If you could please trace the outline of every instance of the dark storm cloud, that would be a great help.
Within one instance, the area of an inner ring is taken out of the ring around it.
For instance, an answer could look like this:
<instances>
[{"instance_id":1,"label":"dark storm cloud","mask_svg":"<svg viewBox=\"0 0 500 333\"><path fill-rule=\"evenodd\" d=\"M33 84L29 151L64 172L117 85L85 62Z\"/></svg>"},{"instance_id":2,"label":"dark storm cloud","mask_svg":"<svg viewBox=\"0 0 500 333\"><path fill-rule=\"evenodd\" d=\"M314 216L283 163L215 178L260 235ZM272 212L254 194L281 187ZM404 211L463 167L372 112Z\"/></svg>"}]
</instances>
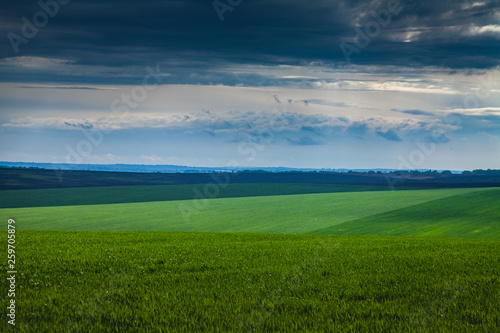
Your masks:
<instances>
[{"instance_id":1,"label":"dark storm cloud","mask_svg":"<svg viewBox=\"0 0 500 333\"><path fill-rule=\"evenodd\" d=\"M301 65L315 63L333 66L343 66L347 64L339 44L343 42L353 44L356 35L355 26L363 30L374 19L370 12L377 13L387 8L389 1L333 0L266 0L244 1L233 10L224 13L224 22L220 21L211 1L191 0L137 2L133 1L73 1L59 7L59 12L47 22L27 44L19 44L19 53L15 53L7 36L10 31L22 37L23 16L32 21L33 15L41 10L36 1L14 1L3 4L0 14L3 19L0 32L3 37L0 46L0 58L19 56L65 59L72 60L72 65L89 67L91 72L75 70L71 73L51 69L49 77L37 68L0 69L3 80L74 81L76 71L80 82L107 82L130 83L146 67L159 62L176 69L164 83L209 83L240 84L244 82L257 82L262 78L236 73L219 73L216 69L229 63L242 64L250 63L271 65L286 64ZM351 57L353 64L372 65L437 66L460 69L469 68L489 68L499 64L498 0L477 3L466 0L460 1L400 0L402 11L391 17L390 23L371 39L369 44Z\"/></svg>"}]
</instances>

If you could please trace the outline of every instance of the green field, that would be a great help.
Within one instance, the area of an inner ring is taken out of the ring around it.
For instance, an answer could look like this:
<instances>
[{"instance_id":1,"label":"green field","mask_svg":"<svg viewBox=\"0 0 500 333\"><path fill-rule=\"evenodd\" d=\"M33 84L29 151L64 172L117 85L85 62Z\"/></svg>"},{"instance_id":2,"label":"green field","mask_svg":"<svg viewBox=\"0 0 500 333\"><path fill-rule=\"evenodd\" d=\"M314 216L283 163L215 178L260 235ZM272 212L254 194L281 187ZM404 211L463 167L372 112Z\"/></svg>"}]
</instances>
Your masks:
<instances>
[{"instance_id":1,"label":"green field","mask_svg":"<svg viewBox=\"0 0 500 333\"><path fill-rule=\"evenodd\" d=\"M500 189L440 189L438 190L427 190L332 193L277 196L266 196L188 201L167 201L138 203L2 209L0 213L3 219L14 218L20 230L131 231L175 231L230 232L303 233L338 234L405 235L454 236L480 238L499 238L499 231ZM479 210L467 219L454 208L469 207Z\"/></svg>"},{"instance_id":2,"label":"green field","mask_svg":"<svg viewBox=\"0 0 500 333\"><path fill-rule=\"evenodd\" d=\"M313 231L314 234L375 235L407 235L461 237L486 238L500 239L500 190L485 190L472 193L453 196L386 212L346 222L340 225L336 225Z\"/></svg>"},{"instance_id":3,"label":"green field","mask_svg":"<svg viewBox=\"0 0 500 333\"><path fill-rule=\"evenodd\" d=\"M430 238L354 236L335 236L159 232L57 232L19 231L17 237L19 250L17 311L19 315L16 330L20 332L124 332L133 331L176 332L382 332L497 332L499 327L500 243L496 241ZM2 278L1 289L6 290L6 280Z\"/></svg>"},{"instance_id":4,"label":"green field","mask_svg":"<svg viewBox=\"0 0 500 333\"><path fill-rule=\"evenodd\" d=\"M0 220L16 219L17 331L24 332L200 332L499 332L500 325L500 188L484 188L385 191L365 186L288 184L231 184L215 199L192 200L193 188L203 191L203 185L186 185L82 188L11 191L0 192L0 208ZM8 290L7 280L2 278L1 290ZM7 232L0 231L6 249ZM8 322L4 319L0 331L5 331Z\"/></svg>"},{"instance_id":5,"label":"green field","mask_svg":"<svg viewBox=\"0 0 500 333\"><path fill-rule=\"evenodd\" d=\"M319 184L280 184L253 183L249 184L224 184L205 190L206 184L175 185L131 186L91 187L25 190L0 191L0 208L10 208L33 207L79 205L143 202L181 200L192 200L199 192L206 197L228 198L233 197L262 196L317 193L348 192L373 191L387 190L387 187L381 187L357 185Z\"/></svg>"}]
</instances>

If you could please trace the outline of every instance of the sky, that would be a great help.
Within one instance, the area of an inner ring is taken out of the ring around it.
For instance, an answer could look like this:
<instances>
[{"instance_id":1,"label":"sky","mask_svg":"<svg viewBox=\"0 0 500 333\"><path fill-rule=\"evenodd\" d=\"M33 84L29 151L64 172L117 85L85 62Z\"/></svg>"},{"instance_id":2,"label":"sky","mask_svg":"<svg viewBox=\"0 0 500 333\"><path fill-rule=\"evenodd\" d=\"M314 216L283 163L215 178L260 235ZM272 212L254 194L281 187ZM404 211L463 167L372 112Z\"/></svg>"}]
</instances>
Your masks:
<instances>
[{"instance_id":1,"label":"sky","mask_svg":"<svg viewBox=\"0 0 500 333\"><path fill-rule=\"evenodd\" d=\"M261 167L435 169L462 170L500 168L500 1L357 0L174 0L168 1L52 0L4 2L0 14L0 160L15 162L170 164L206 167L244 166Z\"/></svg>"}]
</instances>

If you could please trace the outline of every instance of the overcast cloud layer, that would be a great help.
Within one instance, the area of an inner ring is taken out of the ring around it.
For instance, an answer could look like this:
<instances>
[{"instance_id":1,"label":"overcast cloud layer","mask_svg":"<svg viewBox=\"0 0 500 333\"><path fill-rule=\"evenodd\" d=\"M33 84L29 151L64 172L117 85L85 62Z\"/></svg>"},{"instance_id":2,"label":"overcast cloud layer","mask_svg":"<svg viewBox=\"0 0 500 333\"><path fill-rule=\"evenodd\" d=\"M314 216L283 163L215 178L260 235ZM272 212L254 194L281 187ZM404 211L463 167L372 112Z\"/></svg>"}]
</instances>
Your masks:
<instances>
[{"instance_id":1,"label":"overcast cloud layer","mask_svg":"<svg viewBox=\"0 0 500 333\"><path fill-rule=\"evenodd\" d=\"M500 1L336 0L172 1L42 1L42 7L38 1L17 1L4 4L0 10L0 139L0 161L75 162L75 151L84 163L169 163L205 166L224 166L236 159L240 165L351 168L397 167L451 169L500 168L500 75Z\"/></svg>"},{"instance_id":2,"label":"overcast cloud layer","mask_svg":"<svg viewBox=\"0 0 500 333\"><path fill-rule=\"evenodd\" d=\"M341 42L354 44L357 28L376 32L376 27L369 23L376 21L372 14L387 11L390 1L328 0L297 1L265 0L243 1L231 11L225 11L221 22L212 1L189 0L175 1L147 1L139 4L135 1L72 1L65 5L59 5L58 13L26 44L20 44L16 54L8 38L3 38L0 50L3 59L1 73L4 80L31 80L83 81L100 83L104 80L127 83L136 75L140 75L145 64L165 63L167 68L175 74L171 79L177 83L204 83L243 84L252 79L250 73L217 73L217 68L226 68L228 63L273 65L286 64L303 65L318 63L335 67L349 65L340 47ZM481 69L492 68L499 65L500 39L500 15L498 1L457 1L401 0L395 14L390 14L389 21L369 43L351 56L351 64L366 65L434 66L456 69ZM23 16L33 22L33 15L42 10L36 1L16 1L3 4L0 14L3 20L0 30L2 37L12 32L22 36ZM8 57L25 56L53 59L53 63L25 67L22 62ZM50 76L38 77L48 67L57 67L57 64L72 64L73 70L48 71Z\"/></svg>"}]
</instances>

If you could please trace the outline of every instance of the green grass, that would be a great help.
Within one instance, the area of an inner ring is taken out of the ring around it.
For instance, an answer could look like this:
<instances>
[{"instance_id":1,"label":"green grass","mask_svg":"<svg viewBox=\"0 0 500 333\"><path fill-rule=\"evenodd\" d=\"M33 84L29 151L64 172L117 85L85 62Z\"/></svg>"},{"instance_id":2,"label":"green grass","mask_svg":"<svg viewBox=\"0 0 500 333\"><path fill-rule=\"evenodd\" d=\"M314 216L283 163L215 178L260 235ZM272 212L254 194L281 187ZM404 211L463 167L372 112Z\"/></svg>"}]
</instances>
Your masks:
<instances>
[{"instance_id":1,"label":"green grass","mask_svg":"<svg viewBox=\"0 0 500 333\"><path fill-rule=\"evenodd\" d=\"M367 187L289 184L230 184L218 199L167 201L193 197L193 185L90 188L2 192L0 206L26 206L0 209L0 220L16 219L16 330L20 332L200 332L444 332L499 332L500 326L500 189L495 188L394 191L372 191ZM294 194L302 191L332 191L338 193ZM1 279L0 289L8 291L7 279ZM0 331L7 331L7 319L3 320ZM5 249L7 232L0 231ZM50 207L28 207L41 205L62 205ZM136 201L118 204L115 200ZM1 305L7 308L7 297ZM196 185L200 192L205 185ZM5 259L2 268L7 271Z\"/></svg>"},{"instance_id":2,"label":"green grass","mask_svg":"<svg viewBox=\"0 0 500 333\"><path fill-rule=\"evenodd\" d=\"M369 216L344 223L317 230L311 233L318 234L372 235L403 235L426 236L462 237L475 238L493 238L500 239L500 189L474 192L436 200L424 203Z\"/></svg>"},{"instance_id":3,"label":"green grass","mask_svg":"<svg viewBox=\"0 0 500 333\"><path fill-rule=\"evenodd\" d=\"M18 252L17 261L16 331L27 332L251 332L498 332L500 328L500 245L499 241L456 239L396 237L194 233L162 232L64 232L18 231L16 235ZM6 279L1 279L0 289L8 290ZM7 331L7 321L4 317L0 331ZM6 243L6 231L1 231L2 240ZM4 310L7 302L4 296L2 303Z\"/></svg>"},{"instance_id":4,"label":"green grass","mask_svg":"<svg viewBox=\"0 0 500 333\"><path fill-rule=\"evenodd\" d=\"M326 184L309 184L253 183L251 184L231 184L212 187L205 190L205 184L180 185L127 186L66 188L54 189L19 190L0 191L0 208L10 208L33 207L104 204L181 200L190 200L196 197L196 193L201 193L206 197L215 197L219 198L297 194L366 191L388 190L388 187L374 186Z\"/></svg>"},{"instance_id":5,"label":"green grass","mask_svg":"<svg viewBox=\"0 0 500 333\"><path fill-rule=\"evenodd\" d=\"M445 189L440 190L357 192L238 198L218 199L191 201L179 201L77 206L0 209L1 219L15 218L19 230L66 230L135 231L191 231L214 232L255 232L278 233L308 233L320 229L366 217L448 197L454 196L457 206L462 204L460 200L466 201L468 197L460 196L468 193L481 192L498 195L499 189ZM495 235L498 231L498 224L488 222L492 227L488 230ZM465 219L462 221L473 227L474 221ZM405 234L412 235L411 226ZM183 212L188 215L189 219L184 219ZM439 231L432 236L440 236ZM493 210L499 210L498 204ZM406 223L403 218L400 223ZM471 235L463 234L466 238Z\"/></svg>"}]
</instances>

